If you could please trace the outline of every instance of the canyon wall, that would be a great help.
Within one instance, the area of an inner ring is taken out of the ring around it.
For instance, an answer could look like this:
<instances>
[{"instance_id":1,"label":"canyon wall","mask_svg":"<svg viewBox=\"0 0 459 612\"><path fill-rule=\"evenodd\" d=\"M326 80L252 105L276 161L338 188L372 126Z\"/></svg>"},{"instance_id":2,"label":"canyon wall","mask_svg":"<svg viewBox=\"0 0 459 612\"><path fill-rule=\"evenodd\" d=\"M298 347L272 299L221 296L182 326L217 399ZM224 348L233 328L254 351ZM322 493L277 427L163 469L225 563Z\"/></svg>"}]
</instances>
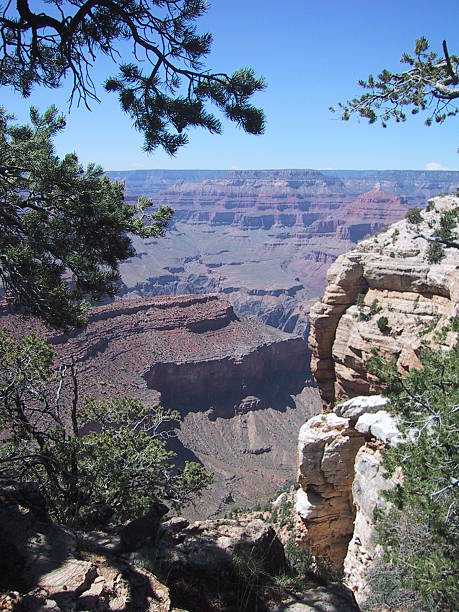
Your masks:
<instances>
[{"instance_id":1,"label":"canyon wall","mask_svg":"<svg viewBox=\"0 0 459 612\"><path fill-rule=\"evenodd\" d=\"M377 392L379 388L376 379L366 372L366 365L374 349L386 359L396 358L400 371L417 365L422 340L433 340L449 318L457 313L459 298L458 249L445 247L445 256L439 263L431 263L426 254L442 213L459 207L459 197L447 196L432 199L419 224L403 220L391 226L388 230L360 243L357 248L341 256L329 269L327 275L328 284L321 300L313 306L310 312L311 329L309 343L312 354L311 366L324 402L331 406L336 399ZM455 336L451 332L437 341L450 346Z\"/></svg>"},{"instance_id":2,"label":"canyon wall","mask_svg":"<svg viewBox=\"0 0 459 612\"><path fill-rule=\"evenodd\" d=\"M322 299L312 307L310 315L310 333L311 365L323 403L323 413L308 420L300 430L298 448L298 488L296 503L297 519L296 536L299 543L310 547L315 557L327 557L335 569L344 570L345 583L352 588L359 603L368 595L367 573L380 552L373 539L375 509L388 507L382 492L403 481L399 470L388 480L382 465L382 449L401 443L402 439L386 398L375 394L381 390L377 377L367 374L367 364L374 350L386 360L395 359L400 374L420 366L419 355L424 343L446 350L458 341L458 333L452 330L451 319L459 314L459 250L450 243L458 243L459 227L453 228L448 244L443 244L443 256L433 261L429 258L430 246L445 225L446 214L452 218L459 213L459 196L440 196L429 201L426 210L408 220L399 221L380 234L362 242L353 250L337 259L327 273L328 284Z\"/></svg>"},{"instance_id":3,"label":"canyon wall","mask_svg":"<svg viewBox=\"0 0 459 612\"><path fill-rule=\"evenodd\" d=\"M293 478L295 467L295 442L299 427L304 420L319 410L320 405L317 390L309 383L306 346L303 339L265 325L253 318L237 317L227 299L214 295L185 295L129 300L125 299L90 310L87 327L62 335L52 334L36 321L8 311L7 306L1 311L0 325L18 338L33 330L47 336L57 354L57 361L76 364L81 397L108 398L133 395L152 407L160 404L180 411L182 419L169 443L178 456L178 461L197 460L205 464L216 475L214 484L188 513L190 518L221 514L235 504L247 506L268 498Z\"/></svg>"},{"instance_id":4,"label":"canyon wall","mask_svg":"<svg viewBox=\"0 0 459 612\"><path fill-rule=\"evenodd\" d=\"M121 294L127 297L222 292L240 315L256 315L262 321L285 331L308 336L308 310L323 292L326 282L326 271L339 255L348 251L361 239L404 217L409 207L424 206L426 199L439 192L454 192L459 181L459 172L391 172L287 170L255 171L144 171L108 173L110 177L125 181L127 200L133 202L140 195L152 196L154 203L170 204L175 210L174 218L164 240L136 240L137 257L121 266L122 277Z\"/></svg>"}]
</instances>

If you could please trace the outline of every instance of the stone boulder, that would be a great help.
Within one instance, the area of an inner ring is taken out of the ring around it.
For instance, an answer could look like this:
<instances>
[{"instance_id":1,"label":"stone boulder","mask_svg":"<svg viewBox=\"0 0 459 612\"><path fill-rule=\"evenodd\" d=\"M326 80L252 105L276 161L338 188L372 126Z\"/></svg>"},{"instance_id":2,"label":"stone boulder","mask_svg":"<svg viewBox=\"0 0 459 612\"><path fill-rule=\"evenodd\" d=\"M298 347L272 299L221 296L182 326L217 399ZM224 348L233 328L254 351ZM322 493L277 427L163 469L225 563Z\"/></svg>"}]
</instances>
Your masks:
<instances>
[{"instance_id":1,"label":"stone boulder","mask_svg":"<svg viewBox=\"0 0 459 612\"><path fill-rule=\"evenodd\" d=\"M143 546L149 541L155 541L161 524L162 517L169 512L169 508L164 504L155 502L150 509L148 513L129 522L121 527L118 533L119 537L119 552L132 552L137 550Z\"/></svg>"},{"instance_id":2,"label":"stone boulder","mask_svg":"<svg viewBox=\"0 0 459 612\"><path fill-rule=\"evenodd\" d=\"M358 612L360 609L357 604L352 591L339 583L337 583L311 589L301 596L300 600L289 602L279 607L275 608L272 612Z\"/></svg>"},{"instance_id":3,"label":"stone boulder","mask_svg":"<svg viewBox=\"0 0 459 612\"><path fill-rule=\"evenodd\" d=\"M9 555L2 569L1 587L5 594L0 598L0 609L32 611L43 610L67 611L72 610L113 610L140 609L153 612L168 612L171 608L168 589L149 572L133 565L121 557L113 557L113 548L99 544L97 555L81 547L81 541L71 532L50 522L44 523L35 517L33 513L17 506L0 505L0 539L2 552Z\"/></svg>"}]
</instances>

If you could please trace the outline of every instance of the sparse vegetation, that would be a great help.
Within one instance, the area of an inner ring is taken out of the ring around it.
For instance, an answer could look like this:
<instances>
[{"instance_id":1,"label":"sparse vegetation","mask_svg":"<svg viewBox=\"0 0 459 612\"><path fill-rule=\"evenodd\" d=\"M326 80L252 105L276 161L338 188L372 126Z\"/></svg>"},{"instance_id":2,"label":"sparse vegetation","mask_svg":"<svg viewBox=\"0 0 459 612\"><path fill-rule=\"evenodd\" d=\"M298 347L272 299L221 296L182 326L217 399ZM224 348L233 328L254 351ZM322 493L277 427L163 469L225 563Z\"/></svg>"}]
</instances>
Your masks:
<instances>
[{"instance_id":1,"label":"sparse vegetation","mask_svg":"<svg viewBox=\"0 0 459 612\"><path fill-rule=\"evenodd\" d=\"M39 6L39 13L35 13L36 6L27 0L18 3L6 3L0 16L0 84L14 88L22 97L29 97L34 84L52 89L60 87L68 76L72 86L71 98L87 106L98 99L93 68L96 57L103 58L105 65L116 71L114 75L106 75L104 89L118 96L121 108L131 119L134 127L145 136L144 150L151 152L160 147L171 155L188 142L187 132L193 127L201 127L212 133L221 133L222 122L211 111L211 103L228 119L249 133L260 134L264 129L264 113L250 103L253 94L265 88L264 78L257 78L251 68L241 68L229 75L220 70L215 73L204 66L212 44L211 33L197 33L196 21L206 13L209 4L204 0L165 0L150 2L135 0L108 3L101 0L76 0L69 2L54 0Z\"/></svg>"},{"instance_id":2,"label":"sparse vegetation","mask_svg":"<svg viewBox=\"0 0 459 612\"><path fill-rule=\"evenodd\" d=\"M166 206L145 217L143 211L152 205L151 200L142 197L137 208L124 202L122 183L111 183L98 166L91 165L84 171L75 154L68 154L61 161L54 153L53 140L66 126L63 119L52 106L43 116L31 109L31 125L14 125L10 117L0 108L0 229L0 282L10 299L16 300L30 312L58 329L83 324L89 304L86 300L97 300L106 295L113 296L118 288L119 264L135 254L130 236L149 237L163 236L173 210Z\"/></svg>"},{"instance_id":3,"label":"sparse vegetation","mask_svg":"<svg viewBox=\"0 0 459 612\"><path fill-rule=\"evenodd\" d=\"M384 555L374 568L370 578L374 610L383 604L391 610L455 610L459 596L459 562L457 552L457 544L459 533L459 481L457 477L459 468L459 347L447 352L433 351L425 347L420 357L423 369L413 370L404 378L397 372L396 362L386 363L379 357L372 357L369 370L386 384L395 414L400 418L400 426L406 437L406 443L384 451L384 466L391 475L399 465L403 471L403 482L386 494L393 506L388 514L377 516L376 526L378 541L383 546ZM450 327L454 329L457 323L453 320Z\"/></svg>"},{"instance_id":4,"label":"sparse vegetation","mask_svg":"<svg viewBox=\"0 0 459 612\"><path fill-rule=\"evenodd\" d=\"M410 224L417 224L421 223L423 219L421 214L421 210L418 208L410 208L407 213L405 217Z\"/></svg>"},{"instance_id":5,"label":"sparse vegetation","mask_svg":"<svg viewBox=\"0 0 459 612\"><path fill-rule=\"evenodd\" d=\"M408 66L407 70L397 73L384 69L376 78L371 74L367 80L360 80L359 85L367 91L361 96L338 104L338 110L343 120L349 120L353 114L366 119L371 125L379 120L384 128L391 118L398 123L407 121L408 113L414 115L432 109L424 123L429 126L433 123L443 123L446 119L457 115L459 110L455 103L459 96L457 85L459 81L459 56L449 53L446 41L442 43L442 57L429 49L429 42L424 36L415 41L414 55L404 53L400 61ZM334 112L333 106L330 110Z\"/></svg>"},{"instance_id":6,"label":"sparse vegetation","mask_svg":"<svg viewBox=\"0 0 459 612\"><path fill-rule=\"evenodd\" d=\"M357 295L356 301L356 305L358 310L359 321L368 321L372 319L377 313L381 311L381 307L377 299L375 299L371 302L370 306L366 306L365 301L365 294L361 293Z\"/></svg>"},{"instance_id":7,"label":"sparse vegetation","mask_svg":"<svg viewBox=\"0 0 459 612\"><path fill-rule=\"evenodd\" d=\"M427 251L427 258L428 262L433 264L440 263L445 256L445 251L443 247L440 243L436 242L430 242Z\"/></svg>"},{"instance_id":8,"label":"sparse vegetation","mask_svg":"<svg viewBox=\"0 0 459 612\"><path fill-rule=\"evenodd\" d=\"M435 236L444 241L451 241L454 237L453 231L456 227L458 223L459 217L459 208L455 208L444 212L440 217L438 226L434 233Z\"/></svg>"},{"instance_id":9,"label":"sparse vegetation","mask_svg":"<svg viewBox=\"0 0 459 612\"><path fill-rule=\"evenodd\" d=\"M391 328L388 324L388 318L385 316L381 316L377 321L377 326L379 330L380 331L384 334L390 333L391 329Z\"/></svg>"}]
</instances>

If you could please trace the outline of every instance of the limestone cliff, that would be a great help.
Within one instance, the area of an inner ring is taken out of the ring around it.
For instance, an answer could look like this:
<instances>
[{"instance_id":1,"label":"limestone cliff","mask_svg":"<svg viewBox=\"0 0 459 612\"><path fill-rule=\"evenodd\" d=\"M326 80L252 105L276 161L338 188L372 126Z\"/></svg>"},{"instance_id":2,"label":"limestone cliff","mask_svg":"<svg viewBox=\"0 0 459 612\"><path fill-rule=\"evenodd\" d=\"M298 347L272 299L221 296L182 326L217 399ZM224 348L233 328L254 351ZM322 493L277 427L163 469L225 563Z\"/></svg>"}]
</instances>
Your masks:
<instances>
[{"instance_id":1,"label":"limestone cliff","mask_svg":"<svg viewBox=\"0 0 459 612\"><path fill-rule=\"evenodd\" d=\"M387 399L378 395L368 397L360 396L336 406L333 412L314 417L304 424L300 431L298 457L298 480L300 487L297 492L296 504L297 520L296 539L300 545L309 546L315 558L327 558L336 571L344 570L345 583L355 592L358 602L364 599L366 586L365 574L379 552L373 541L373 515L376 507L384 509L388 503L381 493L393 487L400 477L398 471L391 479L387 478L381 462L381 449L386 446L394 446L401 440L396 421L388 412Z\"/></svg>"},{"instance_id":2,"label":"limestone cliff","mask_svg":"<svg viewBox=\"0 0 459 612\"><path fill-rule=\"evenodd\" d=\"M322 299L312 307L310 314L310 330L309 344L312 354L311 368L318 384L323 401L330 406L336 400L380 391L376 382L366 372L366 365L373 349L386 358L396 358L401 371L416 366L422 339L432 339L448 318L457 313L459 298L459 251L455 248L445 248L445 257L438 263L429 262L427 252L442 212L459 208L459 197L445 196L430 200L427 209L422 212L422 222L415 224L405 220L394 224L386 231L360 243L355 249L339 257L329 269L327 277L328 283ZM455 340L450 333L443 341L449 346Z\"/></svg>"},{"instance_id":3,"label":"limestone cliff","mask_svg":"<svg viewBox=\"0 0 459 612\"><path fill-rule=\"evenodd\" d=\"M343 570L346 584L354 591L358 602L364 601L368 591L366 580L369 568L380 553L373 539L375 509L388 507L383 491L391 488L404 477L397 471L389 480L382 465L382 450L401 442L396 420L389 413L386 399L376 393L380 390L377 379L366 373L366 366L373 349L387 359L396 359L400 373L421 365L418 357L423 341L450 348L458 339L447 324L459 311L459 249L452 247L444 247L444 256L437 264L429 260L428 251L445 212L459 209L459 197L443 196L429 201L427 209L393 225L384 232L360 243L354 250L338 258L328 271L328 284L323 297L311 310L311 328L309 344L312 352L312 367L324 405L322 414L309 419L300 429L298 450L297 541L310 547L315 556L328 558L335 569ZM458 228L454 229L450 240L457 242ZM353 398L341 403L334 403L345 398Z\"/></svg>"}]
</instances>

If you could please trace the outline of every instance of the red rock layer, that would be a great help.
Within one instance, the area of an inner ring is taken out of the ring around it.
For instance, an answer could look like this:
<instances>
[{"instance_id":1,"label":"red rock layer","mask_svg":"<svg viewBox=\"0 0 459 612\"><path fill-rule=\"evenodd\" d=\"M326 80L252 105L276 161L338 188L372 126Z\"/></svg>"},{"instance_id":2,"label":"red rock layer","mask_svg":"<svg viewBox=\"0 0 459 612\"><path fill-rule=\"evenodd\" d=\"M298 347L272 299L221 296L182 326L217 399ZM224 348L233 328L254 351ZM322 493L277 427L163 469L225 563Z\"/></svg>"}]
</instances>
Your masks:
<instances>
[{"instance_id":1,"label":"red rock layer","mask_svg":"<svg viewBox=\"0 0 459 612\"><path fill-rule=\"evenodd\" d=\"M263 386L269 386L273 380L279 381L286 377L298 376L303 380L307 369L306 348L303 340L263 324L254 319L238 319L228 301L215 295L186 295L133 300L122 300L91 310L86 328L59 335L47 332L35 321L21 318L3 311L0 324L14 334L21 335L32 330L46 332L61 360L75 362L83 385L82 395L108 396L125 395L139 395L151 398L151 390L161 391L164 399L172 399L181 403L201 402L204 406L216 398L226 396L242 397Z\"/></svg>"}]
</instances>

